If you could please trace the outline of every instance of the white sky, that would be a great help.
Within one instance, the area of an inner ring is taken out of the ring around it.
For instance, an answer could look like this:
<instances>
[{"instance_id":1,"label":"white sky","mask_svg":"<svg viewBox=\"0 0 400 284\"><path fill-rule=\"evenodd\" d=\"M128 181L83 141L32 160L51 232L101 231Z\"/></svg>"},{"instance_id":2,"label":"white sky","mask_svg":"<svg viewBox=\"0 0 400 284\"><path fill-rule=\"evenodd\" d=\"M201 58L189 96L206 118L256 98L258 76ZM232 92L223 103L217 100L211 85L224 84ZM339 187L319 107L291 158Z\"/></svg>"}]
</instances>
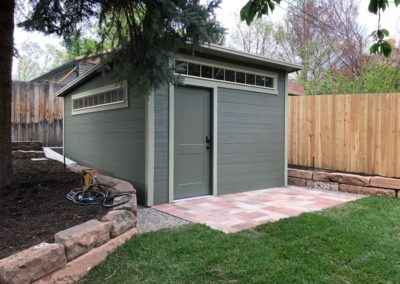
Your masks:
<instances>
[{"instance_id":1,"label":"white sky","mask_svg":"<svg viewBox=\"0 0 400 284\"><path fill-rule=\"evenodd\" d=\"M227 30L228 33L235 28L236 22L236 15L238 15L242 6L248 1L246 0L223 0L220 8L217 12L217 18ZM400 38L400 6L396 8L392 3L390 9L384 12L381 19L382 27L384 27L390 31L390 36L396 39L397 44L399 44ZM36 42L42 46L43 46L47 43L56 44L61 44L61 40L55 36L46 36L37 32L26 32L19 28L15 29L15 43L17 47L23 42L29 40ZM377 25L377 16L373 15L368 12L368 6L369 0L358 0L359 6L359 22L365 29L368 35L374 30L375 30ZM287 6L283 0L281 7L277 7L270 18L271 18L273 22L277 22L281 21L285 13Z\"/></svg>"}]
</instances>

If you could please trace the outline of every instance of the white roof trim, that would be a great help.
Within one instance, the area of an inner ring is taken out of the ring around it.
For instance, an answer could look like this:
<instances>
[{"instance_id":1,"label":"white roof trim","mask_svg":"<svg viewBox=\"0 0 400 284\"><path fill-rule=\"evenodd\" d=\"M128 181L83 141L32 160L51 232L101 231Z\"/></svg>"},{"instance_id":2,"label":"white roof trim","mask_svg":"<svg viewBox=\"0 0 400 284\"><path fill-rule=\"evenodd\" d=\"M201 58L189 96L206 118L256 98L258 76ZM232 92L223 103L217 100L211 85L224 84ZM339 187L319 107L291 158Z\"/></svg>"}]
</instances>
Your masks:
<instances>
[{"instance_id":1,"label":"white roof trim","mask_svg":"<svg viewBox=\"0 0 400 284\"><path fill-rule=\"evenodd\" d=\"M251 54L236 50L224 47L214 44L202 44L201 47L205 50L209 50L226 54L226 55L237 56L261 63L269 64L270 65L275 65L277 69L280 67L289 72L299 71L299 70L303 69L303 66L296 64L289 63L279 60L272 59L265 57L260 56ZM84 73L80 76L76 78L59 90L56 94L56 96L63 96L70 89L101 68L104 64L99 63Z\"/></svg>"},{"instance_id":2,"label":"white roof trim","mask_svg":"<svg viewBox=\"0 0 400 284\"><path fill-rule=\"evenodd\" d=\"M298 71L304 68L302 67L304 66L297 64L289 63L282 60L278 60L265 57L251 54L233 49L221 46L222 45L213 44L209 43L211 44L202 44L201 47L203 48L212 50L217 51L228 54L233 55L249 58L250 59L281 66L286 67L293 70L294 71Z\"/></svg>"}]
</instances>

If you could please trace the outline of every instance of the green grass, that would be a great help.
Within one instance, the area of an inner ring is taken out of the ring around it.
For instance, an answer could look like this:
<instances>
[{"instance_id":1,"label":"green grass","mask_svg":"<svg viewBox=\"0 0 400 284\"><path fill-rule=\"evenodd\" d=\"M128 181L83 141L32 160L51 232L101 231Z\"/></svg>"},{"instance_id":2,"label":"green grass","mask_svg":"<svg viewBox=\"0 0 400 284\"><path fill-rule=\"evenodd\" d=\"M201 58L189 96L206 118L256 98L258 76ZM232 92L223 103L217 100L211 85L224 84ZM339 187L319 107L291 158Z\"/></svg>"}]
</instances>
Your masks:
<instances>
[{"instance_id":1,"label":"green grass","mask_svg":"<svg viewBox=\"0 0 400 284\"><path fill-rule=\"evenodd\" d=\"M273 223L260 226L255 229L236 234L227 235L200 225L187 225L175 230L167 230L141 235L125 244L108 258L106 262L95 268L81 283L243 283L400 283L400 200L385 198L375 198L371 197L350 203L342 207L328 210L318 213L310 213Z\"/></svg>"}]
</instances>

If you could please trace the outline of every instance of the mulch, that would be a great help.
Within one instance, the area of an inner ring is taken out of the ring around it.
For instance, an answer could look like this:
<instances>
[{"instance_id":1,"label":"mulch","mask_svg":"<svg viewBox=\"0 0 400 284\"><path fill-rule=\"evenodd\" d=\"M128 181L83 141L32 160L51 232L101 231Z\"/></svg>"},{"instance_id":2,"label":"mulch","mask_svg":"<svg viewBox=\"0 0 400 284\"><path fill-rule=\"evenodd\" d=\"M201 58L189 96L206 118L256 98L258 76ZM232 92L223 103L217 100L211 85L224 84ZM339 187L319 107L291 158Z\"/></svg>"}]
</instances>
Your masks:
<instances>
[{"instance_id":1,"label":"mulch","mask_svg":"<svg viewBox=\"0 0 400 284\"><path fill-rule=\"evenodd\" d=\"M18 154L14 155L14 159L13 163L15 180L11 186L0 191L0 259L19 251L42 242L53 242L55 233L94 218L100 218L108 211L100 206L80 206L68 201L64 195L72 189L81 185L81 179L80 175L64 169L63 164L53 160L37 161L32 161L30 157L37 157L37 153L27 154L22 155Z\"/></svg>"}]
</instances>

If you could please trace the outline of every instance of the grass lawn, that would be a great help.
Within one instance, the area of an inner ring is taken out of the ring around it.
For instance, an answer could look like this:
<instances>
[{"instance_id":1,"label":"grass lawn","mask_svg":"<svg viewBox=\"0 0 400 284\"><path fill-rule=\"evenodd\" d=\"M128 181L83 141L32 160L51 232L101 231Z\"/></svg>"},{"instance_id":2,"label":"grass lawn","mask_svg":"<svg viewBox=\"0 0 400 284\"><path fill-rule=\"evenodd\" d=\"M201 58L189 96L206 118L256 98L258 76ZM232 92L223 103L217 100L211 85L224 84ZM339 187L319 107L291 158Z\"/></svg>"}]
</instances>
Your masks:
<instances>
[{"instance_id":1,"label":"grass lawn","mask_svg":"<svg viewBox=\"0 0 400 284\"><path fill-rule=\"evenodd\" d=\"M141 235L125 244L108 258L106 262L95 268L81 283L251 283L400 283L400 200L385 198L376 198L370 197L336 208L317 213L308 213L298 217L260 226L255 229L236 234L227 235L200 225L187 225L175 230L167 230Z\"/></svg>"}]
</instances>

